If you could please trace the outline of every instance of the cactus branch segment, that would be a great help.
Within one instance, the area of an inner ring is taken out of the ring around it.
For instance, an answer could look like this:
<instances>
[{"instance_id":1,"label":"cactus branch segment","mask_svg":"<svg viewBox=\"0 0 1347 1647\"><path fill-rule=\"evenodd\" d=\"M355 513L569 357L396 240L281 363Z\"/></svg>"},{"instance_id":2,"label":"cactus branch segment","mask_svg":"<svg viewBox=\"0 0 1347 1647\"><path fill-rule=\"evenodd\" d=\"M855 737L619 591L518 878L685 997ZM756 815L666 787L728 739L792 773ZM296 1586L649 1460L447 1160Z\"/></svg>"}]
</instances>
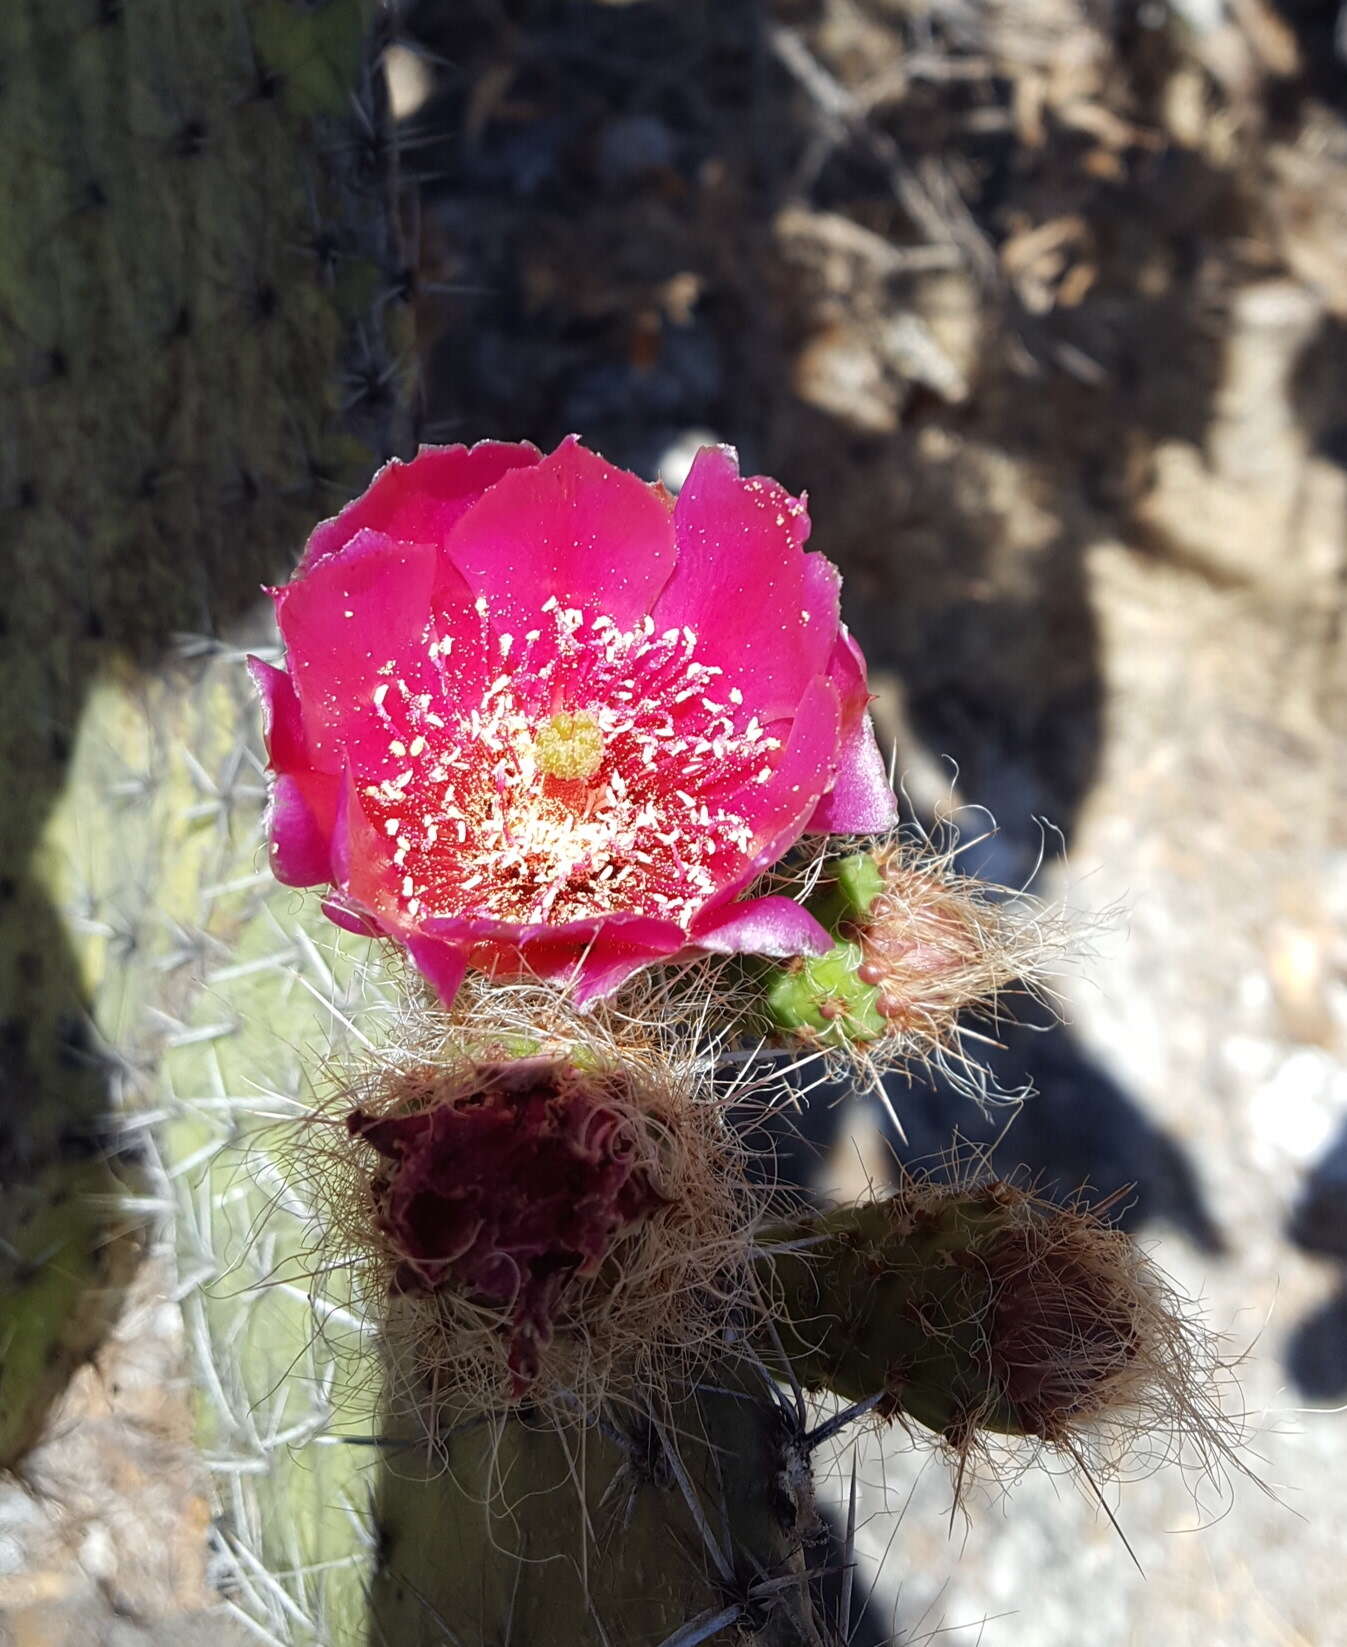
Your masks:
<instances>
[{"instance_id":1,"label":"cactus branch segment","mask_svg":"<svg viewBox=\"0 0 1347 1647\"><path fill-rule=\"evenodd\" d=\"M1173 1351L1178 1326L1163 1290L1126 1237L1080 1209L1054 1207L1002 1180L961 1187L909 1182L892 1199L797 1218L760 1234L763 1314L741 1323L726 1354L693 1391L608 1408L598 1422L566 1424L522 1408L454 1426L435 1413L428 1386L389 1416L377 1521L380 1562L373 1589L372 1641L440 1642L438 1620L447 1620L466 1647L501 1639L546 1640L560 1647L701 1640L700 1629L730 1629L760 1644L831 1640L819 1621L809 1454L822 1441L870 1415L922 1424L964 1456L989 1433L1061 1446L1073 1456L1085 1427L1110 1421L1126 1407L1182 1409L1191 1371ZM806 1391L827 1392L848 1405L810 1430Z\"/></svg>"},{"instance_id":2,"label":"cactus branch segment","mask_svg":"<svg viewBox=\"0 0 1347 1647\"><path fill-rule=\"evenodd\" d=\"M764 1242L773 1278L778 1355L806 1388L824 1388L852 1403L877 1397L880 1416L911 1418L963 1449L980 1430L1065 1444L1078 1429L1150 1394L1153 1383L1183 1376L1170 1359L1168 1303L1131 1240L1085 1211L1054 1206L1015 1186L996 1180L965 1190L913 1182L890 1199L844 1209L775 1229Z\"/></svg>"},{"instance_id":3,"label":"cactus branch segment","mask_svg":"<svg viewBox=\"0 0 1347 1647\"><path fill-rule=\"evenodd\" d=\"M668 1641L706 1639L687 1627L721 1619L712 1636L789 1647L814 1644L805 1539L816 1528L807 1474L795 1469L779 1409L759 1379L729 1365L715 1370L698 1390L614 1412L590 1429L560 1429L523 1415L474 1422L426 1444L387 1448L376 1513L378 1563L372 1586L370 1641L425 1647L451 1640L472 1647L495 1641L546 1642L559 1647L660 1647Z\"/></svg>"},{"instance_id":4,"label":"cactus branch segment","mask_svg":"<svg viewBox=\"0 0 1347 1647\"><path fill-rule=\"evenodd\" d=\"M1045 963L1060 949L1061 921L1035 906L1033 900L956 873L957 838L941 854L919 848L898 835L868 850L825 862L806 905L835 941L828 953L761 968L757 976L765 1022L778 1035L850 1057L874 1071L927 1061L943 1063L958 1043L963 1012L995 1017L999 995L1008 990L1038 994Z\"/></svg>"},{"instance_id":5,"label":"cactus branch segment","mask_svg":"<svg viewBox=\"0 0 1347 1647\"><path fill-rule=\"evenodd\" d=\"M375 0L133 0L5 0L0 18L0 374L7 424L0 450L0 626L5 648L4 715L0 725L0 1465L20 1458L74 1367L91 1354L116 1311L119 1278L134 1261L135 1236L115 1207L121 1182L105 1164L107 1108L148 1077L160 1049L146 1043L147 1012L181 1011L183 972L151 963L147 913L180 914L203 818L177 815L154 862L140 848L159 773L139 765L147 676L183 636L225 634L259 601L258 583L284 570L311 524L364 482L377 460L408 444L400 365L408 321L392 294L405 284L378 147L383 126L367 42ZM199 701L181 687L163 693L155 737L201 752L212 731L192 721ZM104 689L121 772L89 735L90 693ZM101 878L72 890L68 865L98 836Z\"/></svg>"},{"instance_id":6,"label":"cactus branch segment","mask_svg":"<svg viewBox=\"0 0 1347 1647\"><path fill-rule=\"evenodd\" d=\"M829 874L809 903L810 910L835 940L833 948L822 956L803 958L787 965L768 969L764 981L764 1005L774 1027L793 1034L805 1032L825 1046L865 1045L880 1041L888 1026L880 1010L880 992L874 979L864 976L865 956L858 940L858 923L865 921L872 905L884 888L883 876L873 854L857 852L829 866Z\"/></svg>"}]
</instances>

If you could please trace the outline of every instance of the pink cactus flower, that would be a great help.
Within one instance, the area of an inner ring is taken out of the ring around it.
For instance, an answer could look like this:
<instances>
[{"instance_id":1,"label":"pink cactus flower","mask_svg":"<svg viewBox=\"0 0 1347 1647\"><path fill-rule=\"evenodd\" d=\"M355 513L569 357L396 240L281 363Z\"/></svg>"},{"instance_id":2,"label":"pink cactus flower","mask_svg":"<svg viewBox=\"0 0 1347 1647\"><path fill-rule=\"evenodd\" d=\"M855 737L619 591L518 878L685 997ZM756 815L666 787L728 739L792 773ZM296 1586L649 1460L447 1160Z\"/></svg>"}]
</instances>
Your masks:
<instances>
[{"instance_id":1,"label":"pink cactus flower","mask_svg":"<svg viewBox=\"0 0 1347 1647\"><path fill-rule=\"evenodd\" d=\"M866 833L890 826L896 807L868 717L864 660L839 618L839 574L824 557L803 550L810 526L805 506L768 478L741 478L731 448L703 448L677 501L570 440L545 457L530 444L433 447L384 467L363 495L314 531L294 580L273 592L289 672L253 659L275 779L270 812L271 866L285 884L331 886L324 910L342 926L399 939L444 1000L451 1001L467 968L569 981L579 1002L610 992L643 965L702 952L825 953L832 940L793 899L741 895L807 831Z\"/></svg>"}]
</instances>

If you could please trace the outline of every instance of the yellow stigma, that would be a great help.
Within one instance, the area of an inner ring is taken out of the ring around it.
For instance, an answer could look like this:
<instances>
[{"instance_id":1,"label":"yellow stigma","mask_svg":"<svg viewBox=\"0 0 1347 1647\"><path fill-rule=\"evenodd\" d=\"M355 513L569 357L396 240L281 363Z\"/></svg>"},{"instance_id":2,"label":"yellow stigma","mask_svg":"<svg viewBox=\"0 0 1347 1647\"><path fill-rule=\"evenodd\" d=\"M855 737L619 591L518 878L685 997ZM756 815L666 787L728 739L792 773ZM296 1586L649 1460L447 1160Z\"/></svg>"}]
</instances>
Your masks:
<instances>
[{"instance_id":1,"label":"yellow stigma","mask_svg":"<svg viewBox=\"0 0 1347 1647\"><path fill-rule=\"evenodd\" d=\"M602 732L594 715L587 711L562 711L553 715L538 729L534 741L534 753L539 768L548 776L571 781L588 781L594 777L602 762L604 745Z\"/></svg>"}]
</instances>

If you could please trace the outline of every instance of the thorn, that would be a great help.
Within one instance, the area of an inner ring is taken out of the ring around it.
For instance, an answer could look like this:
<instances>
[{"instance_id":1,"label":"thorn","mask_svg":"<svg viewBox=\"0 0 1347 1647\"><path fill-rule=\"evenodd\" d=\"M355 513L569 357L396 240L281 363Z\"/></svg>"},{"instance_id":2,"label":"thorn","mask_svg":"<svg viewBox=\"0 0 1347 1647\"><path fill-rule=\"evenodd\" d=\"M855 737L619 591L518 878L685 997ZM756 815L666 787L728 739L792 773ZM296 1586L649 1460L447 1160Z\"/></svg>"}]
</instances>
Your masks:
<instances>
[{"instance_id":1,"label":"thorn","mask_svg":"<svg viewBox=\"0 0 1347 1647\"><path fill-rule=\"evenodd\" d=\"M742 1609L737 1603L713 1613L707 1611L691 1620L660 1643L658 1647L697 1647L721 1630L736 1622L741 1617Z\"/></svg>"},{"instance_id":2,"label":"thorn","mask_svg":"<svg viewBox=\"0 0 1347 1647\"><path fill-rule=\"evenodd\" d=\"M805 1435L805 1443L811 1450L825 1442L849 1424L868 1414L884 1399L884 1393L880 1392L851 1405L814 1428Z\"/></svg>"},{"instance_id":3,"label":"thorn","mask_svg":"<svg viewBox=\"0 0 1347 1647\"><path fill-rule=\"evenodd\" d=\"M1122 1543L1128 1555L1140 1575L1145 1578L1145 1571L1123 1530L1114 1512L1107 1502L1099 1486L1076 1447L1064 1440L1059 1444L1072 1458Z\"/></svg>"},{"instance_id":4,"label":"thorn","mask_svg":"<svg viewBox=\"0 0 1347 1647\"><path fill-rule=\"evenodd\" d=\"M397 1582L407 1589L424 1610L430 1615L444 1632L443 1640L450 1647L463 1647L462 1638L454 1631L440 1612L405 1574L399 1573Z\"/></svg>"},{"instance_id":5,"label":"thorn","mask_svg":"<svg viewBox=\"0 0 1347 1647\"><path fill-rule=\"evenodd\" d=\"M659 1436L677 1483L704 1543L714 1562L722 1580L728 1584L733 1581L733 1570L727 1556L713 1535L694 1492L685 1467L670 1439L652 1415L652 1422Z\"/></svg>"},{"instance_id":6,"label":"thorn","mask_svg":"<svg viewBox=\"0 0 1347 1647\"><path fill-rule=\"evenodd\" d=\"M844 1641L849 1640L851 1629L851 1616L855 1569L855 1543L857 1504L857 1458L854 1446L852 1451L847 1519L844 1540L844 1560L839 1589L838 1617L837 1621L839 1633Z\"/></svg>"}]
</instances>

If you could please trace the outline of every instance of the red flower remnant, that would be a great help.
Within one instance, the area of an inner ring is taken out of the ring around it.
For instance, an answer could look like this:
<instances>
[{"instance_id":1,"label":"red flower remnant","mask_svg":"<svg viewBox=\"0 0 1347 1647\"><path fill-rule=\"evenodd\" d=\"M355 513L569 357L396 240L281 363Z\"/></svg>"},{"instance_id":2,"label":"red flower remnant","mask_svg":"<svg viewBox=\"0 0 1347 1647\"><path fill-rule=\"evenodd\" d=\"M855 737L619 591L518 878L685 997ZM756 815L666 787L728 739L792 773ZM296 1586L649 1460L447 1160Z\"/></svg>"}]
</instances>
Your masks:
<instances>
[{"instance_id":1,"label":"red flower remnant","mask_svg":"<svg viewBox=\"0 0 1347 1647\"><path fill-rule=\"evenodd\" d=\"M632 1131L590 1076L542 1057L481 1069L479 1083L455 1100L402 1116L373 1116L358 1108L347 1119L348 1130L374 1147L384 1162L369 1180L376 1220L396 1259L391 1286L400 1293L427 1294L451 1286L472 1301L510 1309L508 1361L518 1398L538 1374L540 1352L551 1339L555 1315L572 1278L596 1275L616 1239L667 1204L636 1155Z\"/></svg>"},{"instance_id":2,"label":"red flower remnant","mask_svg":"<svg viewBox=\"0 0 1347 1647\"><path fill-rule=\"evenodd\" d=\"M1111 1252L1074 1213L1059 1213L1060 1235L1049 1223L1047 1235L1028 1229L1008 1230L980 1254L994 1291L987 1341L990 1369L1023 1432L1059 1442L1073 1426L1119 1400L1119 1390L1136 1375L1145 1344L1133 1289L1124 1285Z\"/></svg>"},{"instance_id":3,"label":"red flower remnant","mask_svg":"<svg viewBox=\"0 0 1347 1647\"><path fill-rule=\"evenodd\" d=\"M314 532L294 581L273 591L289 672L252 660L264 701L274 786L270 818L273 870L287 885L331 884L326 912L344 926L398 937L447 1002L469 967L571 981L578 1001L611 991L641 965L693 952L824 953L830 942L818 923L789 898L740 896L807 831L874 832L892 823L896 809L869 721L864 661L839 619L837 571L804 546L810 525L804 505L770 479L741 477L730 448L703 449L677 501L568 440L547 458L528 445L425 448L411 464L389 463L362 497Z\"/></svg>"}]
</instances>

